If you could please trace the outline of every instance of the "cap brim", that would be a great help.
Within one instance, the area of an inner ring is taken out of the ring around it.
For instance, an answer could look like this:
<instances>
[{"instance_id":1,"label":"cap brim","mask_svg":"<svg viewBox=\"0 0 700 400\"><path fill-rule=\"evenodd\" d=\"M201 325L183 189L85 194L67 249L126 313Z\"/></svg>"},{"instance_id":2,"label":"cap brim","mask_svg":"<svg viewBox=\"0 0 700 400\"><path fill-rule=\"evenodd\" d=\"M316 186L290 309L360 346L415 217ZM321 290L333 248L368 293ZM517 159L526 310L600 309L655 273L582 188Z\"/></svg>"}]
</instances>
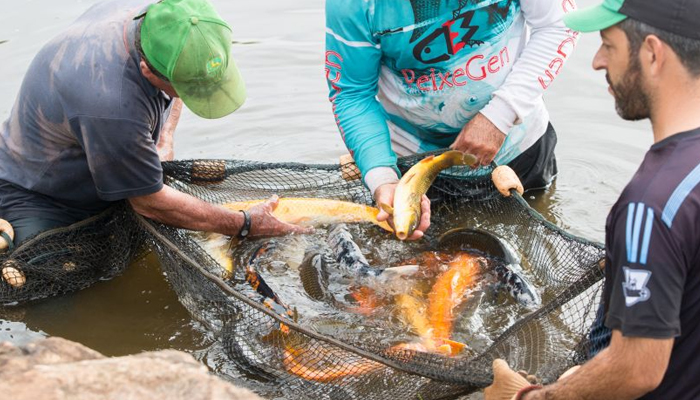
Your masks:
<instances>
[{"instance_id":1,"label":"cap brim","mask_svg":"<svg viewBox=\"0 0 700 400\"><path fill-rule=\"evenodd\" d=\"M175 90L187 108L197 115L204 118L211 119L221 118L235 111L245 102L246 96L246 91L244 82L241 75L232 58L229 58L229 64L220 81L213 83L204 83L201 81L192 81L188 82L172 83Z\"/></svg>"},{"instance_id":2,"label":"cap brim","mask_svg":"<svg viewBox=\"0 0 700 400\"><path fill-rule=\"evenodd\" d=\"M601 5L591 7L585 8L567 13L564 17L564 24L573 30L583 32L591 32L603 30L620 22L628 17Z\"/></svg>"}]
</instances>

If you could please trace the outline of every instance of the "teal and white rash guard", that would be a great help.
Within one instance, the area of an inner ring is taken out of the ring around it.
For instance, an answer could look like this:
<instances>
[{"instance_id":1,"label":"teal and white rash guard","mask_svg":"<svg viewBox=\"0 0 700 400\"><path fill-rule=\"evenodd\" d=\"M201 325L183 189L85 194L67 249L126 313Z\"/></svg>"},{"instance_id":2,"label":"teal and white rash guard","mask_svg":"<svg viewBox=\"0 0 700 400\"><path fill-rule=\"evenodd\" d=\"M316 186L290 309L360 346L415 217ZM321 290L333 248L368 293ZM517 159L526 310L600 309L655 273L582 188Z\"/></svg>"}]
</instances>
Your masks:
<instances>
[{"instance_id":1,"label":"teal and white rash guard","mask_svg":"<svg viewBox=\"0 0 700 400\"><path fill-rule=\"evenodd\" d=\"M549 119L542 95L573 50L578 33L567 30L562 21L563 15L576 7L573 0L326 0L326 76L330 90L329 96L340 132L372 193L379 185L397 180L396 157L450 146L467 122L479 111L507 136L496 158L499 164L508 163L536 142L545 132Z\"/></svg>"}]
</instances>

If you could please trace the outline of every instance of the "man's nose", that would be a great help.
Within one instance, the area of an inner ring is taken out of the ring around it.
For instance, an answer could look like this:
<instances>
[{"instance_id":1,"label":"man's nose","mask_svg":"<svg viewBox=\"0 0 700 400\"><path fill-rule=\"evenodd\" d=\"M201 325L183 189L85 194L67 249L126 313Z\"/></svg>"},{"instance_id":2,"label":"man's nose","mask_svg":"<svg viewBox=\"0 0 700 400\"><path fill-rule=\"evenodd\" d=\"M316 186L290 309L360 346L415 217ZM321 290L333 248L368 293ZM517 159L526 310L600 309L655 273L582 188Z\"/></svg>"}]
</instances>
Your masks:
<instances>
[{"instance_id":1,"label":"man's nose","mask_svg":"<svg viewBox=\"0 0 700 400\"><path fill-rule=\"evenodd\" d=\"M607 66L606 58L601 55L601 50L598 50L598 51L595 55L592 62L592 66L594 70L598 70L605 69Z\"/></svg>"}]
</instances>

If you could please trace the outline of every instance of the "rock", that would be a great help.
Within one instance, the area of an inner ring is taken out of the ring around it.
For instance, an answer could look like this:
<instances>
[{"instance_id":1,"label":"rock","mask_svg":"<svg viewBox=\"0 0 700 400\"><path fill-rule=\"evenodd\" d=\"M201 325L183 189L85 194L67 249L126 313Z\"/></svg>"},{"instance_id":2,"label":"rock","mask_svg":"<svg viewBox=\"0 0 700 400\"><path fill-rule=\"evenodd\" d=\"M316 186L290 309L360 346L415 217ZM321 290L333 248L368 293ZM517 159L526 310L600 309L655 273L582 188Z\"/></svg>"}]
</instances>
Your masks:
<instances>
[{"instance_id":1,"label":"rock","mask_svg":"<svg viewBox=\"0 0 700 400\"><path fill-rule=\"evenodd\" d=\"M185 400L223 399L230 400L261 400L258 396L246 389L238 388L209 373L207 369L190 355L177 350L165 350L121 357L109 358L80 344L59 338L49 338L18 347L8 342L0 343L0 392L3 398L20 400L27 399L65 400L112 399L150 400L154 399Z\"/></svg>"}]
</instances>

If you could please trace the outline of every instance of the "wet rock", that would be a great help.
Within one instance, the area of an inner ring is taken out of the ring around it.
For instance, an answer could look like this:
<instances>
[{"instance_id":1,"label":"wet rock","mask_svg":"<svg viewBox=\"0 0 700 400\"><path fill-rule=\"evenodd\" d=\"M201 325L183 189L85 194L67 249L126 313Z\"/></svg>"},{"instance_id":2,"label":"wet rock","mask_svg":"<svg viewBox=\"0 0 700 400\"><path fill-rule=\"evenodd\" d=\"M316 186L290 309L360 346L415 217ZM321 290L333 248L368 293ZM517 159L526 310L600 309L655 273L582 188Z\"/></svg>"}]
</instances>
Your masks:
<instances>
[{"instance_id":1,"label":"wet rock","mask_svg":"<svg viewBox=\"0 0 700 400\"><path fill-rule=\"evenodd\" d=\"M215 399L238 400L260 400L258 396L246 389L238 388L214 376L191 356L183 352L172 350L149 352L129 356L109 358L80 344L59 338L50 338L19 346L7 342L0 343L0 392L3 398L22 400L27 399L63 400L112 399L150 400L155 399L184 400Z\"/></svg>"}]
</instances>

